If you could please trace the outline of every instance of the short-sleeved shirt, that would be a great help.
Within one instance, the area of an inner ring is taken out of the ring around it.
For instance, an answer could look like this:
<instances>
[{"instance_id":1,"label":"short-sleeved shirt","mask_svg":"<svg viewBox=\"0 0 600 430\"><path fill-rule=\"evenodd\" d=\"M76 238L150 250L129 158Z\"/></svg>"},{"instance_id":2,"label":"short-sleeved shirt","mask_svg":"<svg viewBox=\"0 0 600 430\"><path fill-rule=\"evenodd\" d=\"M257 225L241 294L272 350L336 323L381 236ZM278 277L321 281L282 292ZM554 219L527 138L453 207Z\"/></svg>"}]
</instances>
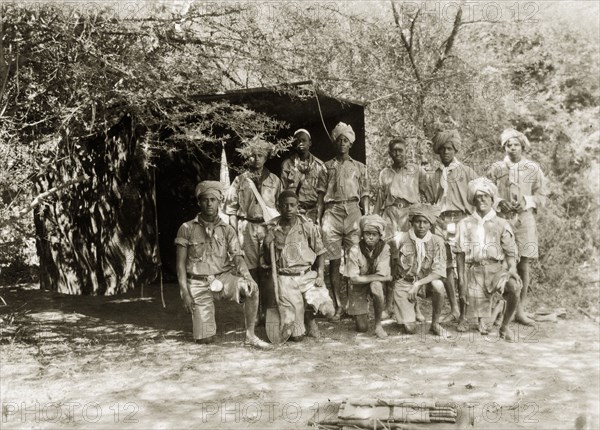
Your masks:
<instances>
[{"instance_id":1,"label":"short-sleeved shirt","mask_svg":"<svg viewBox=\"0 0 600 430\"><path fill-rule=\"evenodd\" d=\"M244 172L236 177L232 183L226 195L224 206L224 213L227 215L235 215L241 217L258 220L263 218L262 210L251 188L247 182L251 180L249 172ZM259 187L257 187L266 205L272 208L276 208L277 199L282 190L282 185L280 179L275 175L267 170L263 173L264 178Z\"/></svg>"},{"instance_id":2,"label":"short-sleeved shirt","mask_svg":"<svg viewBox=\"0 0 600 430\"><path fill-rule=\"evenodd\" d=\"M544 175L539 165L533 161L523 158L517 163L512 163L506 159L494 163L487 172L487 176L497 185L499 194L501 198L510 202L521 202L525 200L524 210L535 209L544 205L546 193Z\"/></svg>"},{"instance_id":3,"label":"short-sleeved shirt","mask_svg":"<svg viewBox=\"0 0 600 430\"><path fill-rule=\"evenodd\" d=\"M198 217L182 224L179 229L175 241L176 245L187 247L186 272L196 275L214 275L229 271L234 268L233 257L243 255L240 246L237 235L234 229L220 219L213 223L209 223Z\"/></svg>"},{"instance_id":4,"label":"short-sleeved shirt","mask_svg":"<svg viewBox=\"0 0 600 430\"><path fill-rule=\"evenodd\" d=\"M425 175L424 180L420 182L421 193L426 203L439 205L442 211L460 211L469 214L473 211L473 207L468 201L467 197L468 183L472 180L477 178L477 173L470 167L458 161L458 166L449 172L447 182L448 183L445 203L443 200L443 189L441 185L443 166L433 170L425 170Z\"/></svg>"},{"instance_id":5,"label":"short-sleeved shirt","mask_svg":"<svg viewBox=\"0 0 600 430\"><path fill-rule=\"evenodd\" d=\"M364 164L351 158L343 161L334 158L325 163L325 170L321 175L318 182L317 191L324 194L324 202L341 201L348 200L354 198L361 199L362 197L369 196L369 186L366 167Z\"/></svg>"},{"instance_id":6,"label":"short-sleeved shirt","mask_svg":"<svg viewBox=\"0 0 600 430\"><path fill-rule=\"evenodd\" d=\"M398 240L397 261L396 259L397 269L397 275L401 278L405 276L415 276L419 279L425 278L433 273L440 276L442 278L446 278L446 247L443 239L437 235L432 234L430 239L425 244L425 254L418 273L416 273L418 264L416 246L414 242L410 237L409 232L401 232Z\"/></svg>"},{"instance_id":7,"label":"short-sleeved shirt","mask_svg":"<svg viewBox=\"0 0 600 430\"><path fill-rule=\"evenodd\" d=\"M356 276L367 275L377 275L387 277L391 275L390 264L390 248L388 244L385 244L381 252L376 259L374 265L375 269L375 273L368 273L368 261L361 251L359 244L356 244L351 247L346 260L346 276L351 278Z\"/></svg>"},{"instance_id":8,"label":"short-sleeved shirt","mask_svg":"<svg viewBox=\"0 0 600 430\"><path fill-rule=\"evenodd\" d=\"M479 238L478 231L479 220L473 214L461 220L457 225L456 241L452 249L456 253L465 253L465 263L480 262L486 260L494 260L501 261L508 257L515 257L517 253L517 248L514 235L509 222L502 218L497 216L485 221L483 225L484 229L484 240L482 244Z\"/></svg>"},{"instance_id":9,"label":"short-sleeved shirt","mask_svg":"<svg viewBox=\"0 0 600 430\"><path fill-rule=\"evenodd\" d=\"M410 163L397 171L391 167L387 167L382 170L379 176L379 187L378 199L382 210L389 206L394 204L397 199L403 199L412 204L420 202L420 189L419 185L421 178L425 176L425 171L420 166Z\"/></svg>"},{"instance_id":10,"label":"short-sleeved shirt","mask_svg":"<svg viewBox=\"0 0 600 430\"><path fill-rule=\"evenodd\" d=\"M297 154L293 154L292 156L284 160L282 164L282 168L281 179L284 189L289 189L297 192L300 203L316 205L317 201L317 189L319 177L326 172L324 162L310 154L307 161L302 161Z\"/></svg>"},{"instance_id":11,"label":"short-sleeved shirt","mask_svg":"<svg viewBox=\"0 0 600 430\"><path fill-rule=\"evenodd\" d=\"M295 222L286 235L280 225L281 216L274 219L267 224L267 231L264 242L265 254L269 252L268 250L271 243L275 241L277 264L278 269L292 269L299 271L307 269L311 267L315 261L316 257L326 252L321 237L319 229L308 219L301 215L298 215Z\"/></svg>"}]
</instances>

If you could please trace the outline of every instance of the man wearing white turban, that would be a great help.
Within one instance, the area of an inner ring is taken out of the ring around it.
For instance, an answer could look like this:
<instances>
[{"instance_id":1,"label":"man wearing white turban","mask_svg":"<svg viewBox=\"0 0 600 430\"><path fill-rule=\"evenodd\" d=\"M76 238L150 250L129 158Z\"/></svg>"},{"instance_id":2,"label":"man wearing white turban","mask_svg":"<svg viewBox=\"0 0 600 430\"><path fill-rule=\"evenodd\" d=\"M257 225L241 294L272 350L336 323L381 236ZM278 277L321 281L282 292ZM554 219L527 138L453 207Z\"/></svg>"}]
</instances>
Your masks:
<instances>
[{"instance_id":1,"label":"man wearing white turban","mask_svg":"<svg viewBox=\"0 0 600 430\"><path fill-rule=\"evenodd\" d=\"M538 257L538 238L536 222L534 216L538 209L544 206L546 197L545 178L540 166L536 163L523 157L523 153L531 147L530 142L524 134L512 128L508 128L502 132L500 139L501 145L506 154L504 160L493 163L486 175L498 186L499 194L498 210L500 216L508 220L512 226L518 248L519 258L517 269L523 284L519 305L515 317L516 322L526 325L532 325L534 321L525 314L524 307L526 303L530 277L529 261Z\"/></svg>"},{"instance_id":2,"label":"man wearing white turban","mask_svg":"<svg viewBox=\"0 0 600 430\"><path fill-rule=\"evenodd\" d=\"M514 336L509 326L519 302L520 283L516 267L516 256L517 250L511 226L506 220L497 216L493 208L494 202L497 198L497 189L494 183L486 178L478 178L469 182L467 195L470 203L474 205L475 211L469 216L460 221L457 226L457 237L453 249L456 254L459 283L461 293L466 291L467 315L462 316L458 325L459 332L468 330L467 316L478 317L480 334L488 335L488 321L491 315L491 300L494 294L501 294L507 302L506 308L499 332L500 337L514 342Z\"/></svg>"},{"instance_id":3,"label":"man wearing white turban","mask_svg":"<svg viewBox=\"0 0 600 430\"><path fill-rule=\"evenodd\" d=\"M219 218L218 210L219 205L223 198L223 188L220 182L212 181L203 181L198 184L195 192L201 212L194 218L180 226L175 241L177 248L177 272L178 282L185 309L192 314L193 328L193 336L197 343L211 343L216 335L216 326L214 300L227 299L240 303L244 301L244 312L246 328L246 344L263 349L268 349L272 347L257 337L254 330L259 298L258 288L247 267L235 230Z\"/></svg>"},{"instance_id":4,"label":"man wearing white turban","mask_svg":"<svg viewBox=\"0 0 600 430\"><path fill-rule=\"evenodd\" d=\"M344 312L346 304L346 290L340 270L341 256L360 240L359 225L359 220L361 216L361 208L363 214L369 213L369 186L366 168L364 164L351 158L349 152L355 140L355 133L350 125L341 122L332 130L331 135L337 154L333 159L325 163L325 170L320 176L317 187L318 196L317 215L317 221L322 227L324 245L328 251L326 258L330 260L329 273L330 280L337 309L333 321L339 320Z\"/></svg>"}]
</instances>

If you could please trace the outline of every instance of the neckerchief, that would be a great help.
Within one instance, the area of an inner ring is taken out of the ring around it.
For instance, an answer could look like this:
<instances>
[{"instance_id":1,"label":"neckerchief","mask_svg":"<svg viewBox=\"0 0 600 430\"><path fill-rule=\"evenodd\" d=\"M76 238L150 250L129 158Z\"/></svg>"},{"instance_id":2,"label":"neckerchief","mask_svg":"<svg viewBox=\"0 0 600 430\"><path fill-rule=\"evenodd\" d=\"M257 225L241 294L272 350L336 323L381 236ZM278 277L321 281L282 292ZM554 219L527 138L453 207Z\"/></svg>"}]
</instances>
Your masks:
<instances>
[{"instance_id":1,"label":"neckerchief","mask_svg":"<svg viewBox=\"0 0 600 430\"><path fill-rule=\"evenodd\" d=\"M299 155L296 155L294 161L294 165L300 174L300 176L298 179L298 184L296 188L296 194L298 195L300 194L300 190L306 177L306 175L311 169L313 158L312 154L309 154L309 158L305 161L301 160Z\"/></svg>"},{"instance_id":2,"label":"neckerchief","mask_svg":"<svg viewBox=\"0 0 600 430\"><path fill-rule=\"evenodd\" d=\"M440 201L441 206L443 211L446 206L447 195L448 183L448 179L450 172L460 166L460 165L455 157L448 166L443 166L441 175L440 180L440 184L442 191L442 195Z\"/></svg>"},{"instance_id":3,"label":"neckerchief","mask_svg":"<svg viewBox=\"0 0 600 430\"><path fill-rule=\"evenodd\" d=\"M427 232L423 238L418 238L415 233L413 229L409 229L409 235L410 239L414 242L416 251L417 265L416 276L420 272L421 266L426 254L426 243L431 239L432 235L430 231Z\"/></svg>"},{"instance_id":4,"label":"neckerchief","mask_svg":"<svg viewBox=\"0 0 600 430\"><path fill-rule=\"evenodd\" d=\"M482 261L484 256L483 257L483 252L486 245L485 240L485 231L484 226L486 221L493 219L496 215L496 213L492 208L483 218L479 215L477 211L473 211L472 215L476 219L478 223L475 237L477 245L477 258L475 258L475 261Z\"/></svg>"},{"instance_id":5,"label":"neckerchief","mask_svg":"<svg viewBox=\"0 0 600 430\"><path fill-rule=\"evenodd\" d=\"M375 274L376 270L376 261L385 246L385 242L383 240L379 240L373 249L372 254L368 249L365 242L362 239L359 243L359 245L362 255L366 258L367 262L367 275Z\"/></svg>"}]
</instances>

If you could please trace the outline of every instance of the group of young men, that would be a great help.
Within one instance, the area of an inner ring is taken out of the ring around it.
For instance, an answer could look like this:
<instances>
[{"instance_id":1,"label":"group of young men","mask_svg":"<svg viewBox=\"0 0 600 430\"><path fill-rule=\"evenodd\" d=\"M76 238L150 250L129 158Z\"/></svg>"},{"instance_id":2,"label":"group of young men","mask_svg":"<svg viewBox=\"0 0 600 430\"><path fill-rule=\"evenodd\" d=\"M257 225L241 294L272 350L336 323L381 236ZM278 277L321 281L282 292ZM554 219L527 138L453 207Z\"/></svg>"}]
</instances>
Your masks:
<instances>
[{"instance_id":1,"label":"group of young men","mask_svg":"<svg viewBox=\"0 0 600 430\"><path fill-rule=\"evenodd\" d=\"M318 337L317 312L336 322L346 314L353 317L358 332L368 332L371 302L374 315L374 334L380 338L388 337L381 321L391 316L411 334L424 319L418 305L418 297L432 297L431 333L441 335L440 319L446 296L451 310L443 322L457 322L458 331L469 330L469 318L477 317L479 333L487 334L491 323L499 320L499 336L511 342L515 338L508 323L533 324L523 309L529 284L529 260L537 257L537 233L534 214L544 203L544 177L539 165L522 157L530 145L525 135L511 128L502 132L500 140L507 157L489 167L484 178L455 158L461 143L457 130L441 131L433 138L433 149L442 164L433 171L409 162L408 140L399 137L388 142L391 165L381 171L375 204L371 212L369 183L365 164L351 158L349 152L356 138L351 125L340 122L330 133L337 155L326 163L311 155L311 134L306 128L295 131L294 153L282 163L281 179L264 167L274 146L258 137L245 143L247 170L237 176L227 191L216 181L202 181L195 190L200 210L198 216L182 225L177 233L177 275L184 306L192 315L194 340L203 343L211 342L216 334L214 299L230 299L243 304L246 328L246 344L267 350L272 346L255 335L255 325L263 320L266 309L278 308L282 338L298 341L305 335ZM329 292L325 284L325 263L328 259ZM219 216L220 205L227 221Z\"/></svg>"}]
</instances>

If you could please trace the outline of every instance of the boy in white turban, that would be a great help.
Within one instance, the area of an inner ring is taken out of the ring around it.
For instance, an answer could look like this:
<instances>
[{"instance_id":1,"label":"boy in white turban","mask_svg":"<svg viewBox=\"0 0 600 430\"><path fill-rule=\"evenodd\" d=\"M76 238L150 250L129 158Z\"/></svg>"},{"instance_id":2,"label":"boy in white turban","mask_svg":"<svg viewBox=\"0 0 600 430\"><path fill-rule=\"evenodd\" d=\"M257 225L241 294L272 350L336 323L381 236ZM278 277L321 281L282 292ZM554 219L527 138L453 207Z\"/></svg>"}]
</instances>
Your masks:
<instances>
[{"instance_id":1,"label":"boy in white turban","mask_svg":"<svg viewBox=\"0 0 600 430\"><path fill-rule=\"evenodd\" d=\"M355 133L350 125L341 122L332 130L331 135L337 154L333 159L325 163L325 170L319 179L317 189L318 194L317 221L322 227L324 245L327 250L326 259L330 260L329 275L336 306L336 313L332 320L339 320L345 311L346 297L345 285L340 270L341 256L360 240L359 223L360 215L369 213L369 187L366 166L362 163L351 158L349 152L355 140Z\"/></svg>"},{"instance_id":2,"label":"boy in white turban","mask_svg":"<svg viewBox=\"0 0 600 430\"><path fill-rule=\"evenodd\" d=\"M203 181L198 184L195 192L200 211L197 217L185 223L179 228L175 242L177 246L177 272L178 282L185 309L192 314L194 340L200 343L210 343L215 339L216 327L214 300L224 299L233 300L239 303L243 300L246 329L246 344L263 349L272 348L269 344L259 339L254 332L256 314L258 309L258 288L245 263L235 230L220 219L218 212L219 205L223 198L222 183L214 181Z\"/></svg>"},{"instance_id":3,"label":"boy in white turban","mask_svg":"<svg viewBox=\"0 0 600 430\"><path fill-rule=\"evenodd\" d=\"M457 226L457 238L454 250L456 254L460 289L467 292L467 314L478 318L480 334L488 334L487 320L491 317L491 299L495 293L502 295L507 302L504 316L499 332L500 337L510 341L514 341L514 336L509 326L518 304L520 287L516 266L517 248L511 226L506 220L497 216L493 208L494 202L497 197L497 187L488 178L477 178L468 184L468 200L475 208L473 214L460 221ZM466 316L459 321L458 329L465 332L468 328Z\"/></svg>"},{"instance_id":4,"label":"boy in white turban","mask_svg":"<svg viewBox=\"0 0 600 430\"><path fill-rule=\"evenodd\" d=\"M538 164L523 157L522 153L530 148L530 143L524 134L510 127L502 132L500 142L506 154L504 160L496 162L489 169L487 175L497 185L499 192L498 215L508 220L514 232L519 254L517 269L523 284L518 308L515 317L516 322L526 325L533 325L533 320L528 317L524 311L530 280L530 260L538 257L538 237L535 216L538 209L544 206L546 197L544 174Z\"/></svg>"}]
</instances>

